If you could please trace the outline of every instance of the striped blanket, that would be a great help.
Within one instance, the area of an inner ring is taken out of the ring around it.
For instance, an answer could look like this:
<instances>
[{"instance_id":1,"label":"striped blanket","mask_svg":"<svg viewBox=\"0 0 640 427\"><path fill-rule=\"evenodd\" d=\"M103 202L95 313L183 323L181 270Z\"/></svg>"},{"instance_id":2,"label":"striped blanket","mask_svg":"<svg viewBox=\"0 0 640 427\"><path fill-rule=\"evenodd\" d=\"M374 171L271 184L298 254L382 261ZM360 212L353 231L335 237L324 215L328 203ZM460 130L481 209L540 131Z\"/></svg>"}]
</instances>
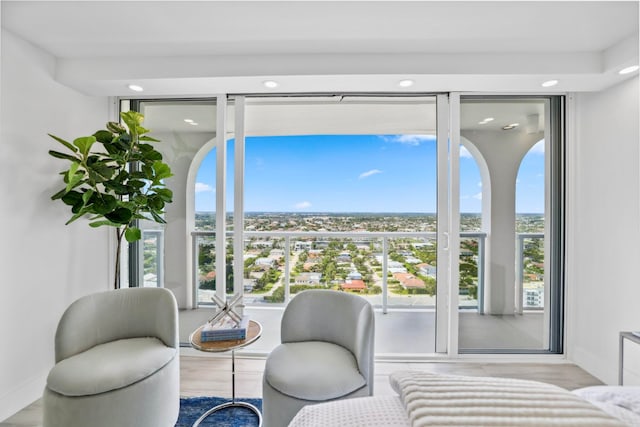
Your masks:
<instances>
[{"instance_id":1,"label":"striped blanket","mask_svg":"<svg viewBox=\"0 0 640 427\"><path fill-rule=\"evenodd\" d=\"M610 416L584 399L556 386L539 382L502 378L476 377L447 375L418 371L402 371L393 373L390 377L391 384L398 393L408 415L412 427L433 426L582 426L604 427L609 426L625 426L622 422Z\"/></svg>"}]
</instances>

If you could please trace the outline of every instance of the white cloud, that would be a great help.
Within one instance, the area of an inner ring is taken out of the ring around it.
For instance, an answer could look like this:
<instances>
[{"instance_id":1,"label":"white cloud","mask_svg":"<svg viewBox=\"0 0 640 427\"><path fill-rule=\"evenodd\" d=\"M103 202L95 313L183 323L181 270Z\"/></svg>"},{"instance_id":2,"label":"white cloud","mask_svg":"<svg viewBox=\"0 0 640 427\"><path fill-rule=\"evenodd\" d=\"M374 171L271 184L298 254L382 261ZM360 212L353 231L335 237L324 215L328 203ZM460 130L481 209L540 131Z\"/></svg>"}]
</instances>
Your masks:
<instances>
[{"instance_id":1,"label":"white cloud","mask_svg":"<svg viewBox=\"0 0 640 427\"><path fill-rule=\"evenodd\" d=\"M308 201L301 201L303 202L296 203L294 206L295 209L306 209L311 207L313 205Z\"/></svg>"},{"instance_id":2,"label":"white cloud","mask_svg":"<svg viewBox=\"0 0 640 427\"><path fill-rule=\"evenodd\" d=\"M215 192L215 189L209 185L204 183L198 182L195 185L195 191L196 193L209 192Z\"/></svg>"},{"instance_id":3,"label":"white cloud","mask_svg":"<svg viewBox=\"0 0 640 427\"><path fill-rule=\"evenodd\" d=\"M382 173L382 171L377 169L374 169L367 171L360 174L358 178L359 179L363 179L376 174Z\"/></svg>"},{"instance_id":4,"label":"white cloud","mask_svg":"<svg viewBox=\"0 0 640 427\"><path fill-rule=\"evenodd\" d=\"M472 154L469 152L467 148L462 145L460 145L460 152L459 154L461 158L473 158Z\"/></svg>"},{"instance_id":5,"label":"white cloud","mask_svg":"<svg viewBox=\"0 0 640 427\"><path fill-rule=\"evenodd\" d=\"M406 145L417 146L424 142L429 141L435 141L435 136L431 135L421 135L417 134L413 135L406 134L408 135L394 135L389 138L385 136L385 140L392 142L404 144Z\"/></svg>"},{"instance_id":6,"label":"white cloud","mask_svg":"<svg viewBox=\"0 0 640 427\"><path fill-rule=\"evenodd\" d=\"M482 185L483 187L482 182L478 182L477 185L478 187L482 187Z\"/></svg>"},{"instance_id":7,"label":"white cloud","mask_svg":"<svg viewBox=\"0 0 640 427\"><path fill-rule=\"evenodd\" d=\"M480 192L476 194L471 197L478 200L482 200L482 192Z\"/></svg>"}]
</instances>

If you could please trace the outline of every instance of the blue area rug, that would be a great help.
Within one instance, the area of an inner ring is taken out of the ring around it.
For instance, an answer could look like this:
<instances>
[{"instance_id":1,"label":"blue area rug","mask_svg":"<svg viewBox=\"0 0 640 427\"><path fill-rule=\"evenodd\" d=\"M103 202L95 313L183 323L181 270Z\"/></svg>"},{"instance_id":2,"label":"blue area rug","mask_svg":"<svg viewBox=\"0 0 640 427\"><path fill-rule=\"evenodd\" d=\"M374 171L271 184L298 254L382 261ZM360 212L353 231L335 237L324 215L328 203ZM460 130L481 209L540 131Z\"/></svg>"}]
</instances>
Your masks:
<instances>
[{"instance_id":1,"label":"blue area rug","mask_svg":"<svg viewBox=\"0 0 640 427\"><path fill-rule=\"evenodd\" d=\"M206 427L210 426L223 427L254 427L258 426L258 418L250 409L233 407L223 409L212 414L203 421L199 426ZM211 408L223 403L230 402L230 399L213 397L180 398L180 411L178 420L175 427L191 427L196 420L204 413ZM236 401L243 401L254 405L260 410L262 410L262 399L241 399L237 398Z\"/></svg>"}]
</instances>

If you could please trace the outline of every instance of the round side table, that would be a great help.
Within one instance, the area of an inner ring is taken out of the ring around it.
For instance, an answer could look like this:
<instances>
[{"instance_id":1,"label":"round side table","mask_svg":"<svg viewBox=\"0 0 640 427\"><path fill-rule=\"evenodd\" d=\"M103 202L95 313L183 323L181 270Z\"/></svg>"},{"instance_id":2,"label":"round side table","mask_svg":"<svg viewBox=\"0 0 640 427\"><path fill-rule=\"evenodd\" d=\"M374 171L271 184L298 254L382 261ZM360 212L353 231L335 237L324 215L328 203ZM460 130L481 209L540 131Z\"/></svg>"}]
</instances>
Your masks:
<instances>
[{"instance_id":1,"label":"round side table","mask_svg":"<svg viewBox=\"0 0 640 427\"><path fill-rule=\"evenodd\" d=\"M192 347L198 350L208 352L222 352L231 351L232 357L232 401L218 405L210 409L201 416L192 426L197 427L205 419L213 413L226 408L233 407L243 407L249 409L257 415L259 423L258 426L262 426L262 416L260 410L255 406L247 402L236 401L235 394L235 350L249 345L261 337L262 327L260 323L250 319L245 340L233 340L201 342L201 331L205 324L199 327L190 335L190 343Z\"/></svg>"}]
</instances>

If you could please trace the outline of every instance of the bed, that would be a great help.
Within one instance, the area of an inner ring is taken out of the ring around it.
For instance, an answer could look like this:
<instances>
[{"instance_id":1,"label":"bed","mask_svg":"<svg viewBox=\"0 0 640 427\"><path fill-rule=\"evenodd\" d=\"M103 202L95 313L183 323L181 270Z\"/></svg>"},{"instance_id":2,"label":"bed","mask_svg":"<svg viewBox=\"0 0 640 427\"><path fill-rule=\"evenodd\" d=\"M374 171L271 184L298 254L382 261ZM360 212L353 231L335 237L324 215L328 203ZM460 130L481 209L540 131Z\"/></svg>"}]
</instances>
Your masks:
<instances>
[{"instance_id":1,"label":"bed","mask_svg":"<svg viewBox=\"0 0 640 427\"><path fill-rule=\"evenodd\" d=\"M393 396L378 396L341 400L306 406L292 420L288 427L364 427L479 426L588 426L594 427L621 426L640 426L640 387L589 387L571 392L550 384L516 379L460 376L417 371L400 371L390 375L390 383L398 394Z\"/></svg>"}]
</instances>

